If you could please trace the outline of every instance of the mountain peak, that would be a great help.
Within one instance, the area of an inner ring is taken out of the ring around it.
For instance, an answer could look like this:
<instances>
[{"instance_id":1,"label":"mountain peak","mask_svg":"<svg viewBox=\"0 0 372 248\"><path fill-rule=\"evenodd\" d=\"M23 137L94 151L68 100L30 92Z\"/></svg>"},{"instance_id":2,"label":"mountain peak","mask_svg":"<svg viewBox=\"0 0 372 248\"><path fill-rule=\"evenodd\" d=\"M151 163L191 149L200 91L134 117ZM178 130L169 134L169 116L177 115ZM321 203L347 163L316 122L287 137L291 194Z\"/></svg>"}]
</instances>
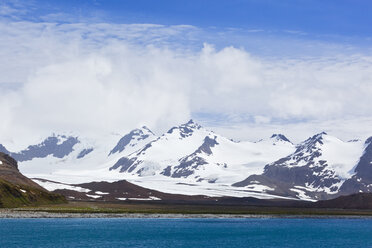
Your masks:
<instances>
[{"instance_id":1,"label":"mountain peak","mask_svg":"<svg viewBox=\"0 0 372 248\"><path fill-rule=\"evenodd\" d=\"M185 124L191 124L195 123L193 119L191 119Z\"/></svg>"},{"instance_id":2,"label":"mountain peak","mask_svg":"<svg viewBox=\"0 0 372 248\"><path fill-rule=\"evenodd\" d=\"M7 154L11 153L1 144L0 145L0 152Z\"/></svg>"},{"instance_id":3,"label":"mountain peak","mask_svg":"<svg viewBox=\"0 0 372 248\"><path fill-rule=\"evenodd\" d=\"M311 153L318 149L319 149L319 145L323 145L323 136L328 134L324 132L322 132L315 135L314 135L296 146L296 148L297 146L296 153L306 151L309 153Z\"/></svg>"},{"instance_id":4,"label":"mountain peak","mask_svg":"<svg viewBox=\"0 0 372 248\"><path fill-rule=\"evenodd\" d=\"M181 137L184 138L190 136L194 131L202 128L199 124L195 123L191 118L188 122L172 128L166 133L171 134L176 130L179 130Z\"/></svg>"},{"instance_id":5,"label":"mountain peak","mask_svg":"<svg viewBox=\"0 0 372 248\"><path fill-rule=\"evenodd\" d=\"M135 129L130 132L122 137L118 142L116 146L110 151L109 155L113 154L118 152L119 153L123 151L130 146L133 146L140 141L148 139L150 137L154 136L154 134L150 129L145 126L143 126L143 127Z\"/></svg>"},{"instance_id":6,"label":"mountain peak","mask_svg":"<svg viewBox=\"0 0 372 248\"><path fill-rule=\"evenodd\" d=\"M273 139L277 141L283 141L291 143L291 142L285 135L281 134L273 134L271 137L271 139Z\"/></svg>"},{"instance_id":7,"label":"mountain peak","mask_svg":"<svg viewBox=\"0 0 372 248\"><path fill-rule=\"evenodd\" d=\"M202 127L192 119L191 119L186 123L181 125L182 128L182 126L186 127L199 129Z\"/></svg>"},{"instance_id":8,"label":"mountain peak","mask_svg":"<svg viewBox=\"0 0 372 248\"><path fill-rule=\"evenodd\" d=\"M318 136L321 137L319 136L329 135L324 131L323 131L319 133L314 136Z\"/></svg>"},{"instance_id":9,"label":"mountain peak","mask_svg":"<svg viewBox=\"0 0 372 248\"><path fill-rule=\"evenodd\" d=\"M368 145L372 143L372 136L370 137L365 141L365 145Z\"/></svg>"},{"instance_id":10,"label":"mountain peak","mask_svg":"<svg viewBox=\"0 0 372 248\"><path fill-rule=\"evenodd\" d=\"M147 126L143 126L142 125L141 130L144 130L149 133L154 135L154 134Z\"/></svg>"},{"instance_id":11,"label":"mountain peak","mask_svg":"<svg viewBox=\"0 0 372 248\"><path fill-rule=\"evenodd\" d=\"M327 135L327 133L326 132L323 132L316 134L313 136L307 139L304 143L310 143L314 144L320 142L318 143L323 143L322 140L323 140L323 136Z\"/></svg>"}]
</instances>

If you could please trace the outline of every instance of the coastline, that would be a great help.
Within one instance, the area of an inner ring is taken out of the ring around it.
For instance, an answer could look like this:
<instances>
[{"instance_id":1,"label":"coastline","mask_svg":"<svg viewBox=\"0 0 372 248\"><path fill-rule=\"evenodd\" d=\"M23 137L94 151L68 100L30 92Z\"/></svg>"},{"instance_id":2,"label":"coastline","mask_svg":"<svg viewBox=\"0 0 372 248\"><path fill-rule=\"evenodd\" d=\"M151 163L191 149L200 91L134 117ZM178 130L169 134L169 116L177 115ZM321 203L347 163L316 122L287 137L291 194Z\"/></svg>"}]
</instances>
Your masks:
<instances>
[{"instance_id":1,"label":"coastline","mask_svg":"<svg viewBox=\"0 0 372 248\"><path fill-rule=\"evenodd\" d=\"M0 212L0 219L36 219L43 218L48 219L52 218L61 219L69 219L78 218L89 219L114 218L121 219L119 218L134 219L250 219L254 218L261 219L269 218L290 219L306 218L321 219L372 219L372 216L368 215L341 215L337 214L333 215L332 214L326 215L300 214L228 214L193 214L171 213L65 213L61 213L42 211L27 211L23 210L1 209Z\"/></svg>"}]
</instances>

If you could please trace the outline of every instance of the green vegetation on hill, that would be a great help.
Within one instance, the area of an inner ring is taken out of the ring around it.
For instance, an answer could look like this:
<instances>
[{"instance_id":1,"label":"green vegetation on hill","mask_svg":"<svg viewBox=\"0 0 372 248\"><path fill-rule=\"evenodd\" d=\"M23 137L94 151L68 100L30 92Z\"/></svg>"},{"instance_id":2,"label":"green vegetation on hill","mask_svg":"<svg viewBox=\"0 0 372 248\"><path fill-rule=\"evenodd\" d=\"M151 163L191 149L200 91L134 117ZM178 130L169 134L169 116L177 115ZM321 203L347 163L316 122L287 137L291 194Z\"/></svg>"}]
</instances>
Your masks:
<instances>
[{"instance_id":1,"label":"green vegetation on hill","mask_svg":"<svg viewBox=\"0 0 372 248\"><path fill-rule=\"evenodd\" d=\"M53 204L64 203L66 202L65 198L61 195L54 193L49 192L45 189L28 178L20 173L18 169L17 161L10 156L4 153L0 153L0 208L10 208L26 206L35 206L45 204Z\"/></svg>"},{"instance_id":2,"label":"green vegetation on hill","mask_svg":"<svg viewBox=\"0 0 372 248\"><path fill-rule=\"evenodd\" d=\"M43 204L52 204L65 203L66 201L64 197L58 194L51 193L41 189L32 187L25 185L19 186L21 185L15 185L4 180L0 180L0 207L5 208L11 208L25 206L35 206Z\"/></svg>"}]
</instances>

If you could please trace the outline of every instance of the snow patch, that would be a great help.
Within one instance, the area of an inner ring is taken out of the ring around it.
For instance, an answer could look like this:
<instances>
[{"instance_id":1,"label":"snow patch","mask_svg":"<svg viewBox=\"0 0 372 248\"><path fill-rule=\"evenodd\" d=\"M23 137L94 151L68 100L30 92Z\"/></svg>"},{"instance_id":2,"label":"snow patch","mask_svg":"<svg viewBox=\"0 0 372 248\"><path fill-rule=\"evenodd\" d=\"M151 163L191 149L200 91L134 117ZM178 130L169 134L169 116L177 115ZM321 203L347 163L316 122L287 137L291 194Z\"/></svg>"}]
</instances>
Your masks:
<instances>
[{"instance_id":1,"label":"snow patch","mask_svg":"<svg viewBox=\"0 0 372 248\"><path fill-rule=\"evenodd\" d=\"M95 191L95 194L102 195L106 195L111 194L107 192Z\"/></svg>"},{"instance_id":2,"label":"snow patch","mask_svg":"<svg viewBox=\"0 0 372 248\"><path fill-rule=\"evenodd\" d=\"M150 196L149 198L127 198L130 200L137 200L141 201L144 200L142 201L157 200L161 200L161 198L157 198L157 197Z\"/></svg>"},{"instance_id":3,"label":"snow patch","mask_svg":"<svg viewBox=\"0 0 372 248\"><path fill-rule=\"evenodd\" d=\"M103 196L95 195L86 194L87 197L88 195L88 197L96 199L101 197Z\"/></svg>"},{"instance_id":4,"label":"snow patch","mask_svg":"<svg viewBox=\"0 0 372 248\"><path fill-rule=\"evenodd\" d=\"M49 191L53 191L59 189L73 190L76 191L84 193L90 192L91 190L80 187L74 186L67 184L60 183L48 181L44 181L36 179L33 179L33 181Z\"/></svg>"},{"instance_id":5,"label":"snow patch","mask_svg":"<svg viewBox=\"0 0 372 248\"><path fill-rule=\"evenodd\" d=\"M293 189L289 189L292 191L298 193L298 197L302 200L315 201L317 200L314 200L310 197L306 195L306 193L302 190L294 188L291 188Z\"/></svg>"}]
</instances>

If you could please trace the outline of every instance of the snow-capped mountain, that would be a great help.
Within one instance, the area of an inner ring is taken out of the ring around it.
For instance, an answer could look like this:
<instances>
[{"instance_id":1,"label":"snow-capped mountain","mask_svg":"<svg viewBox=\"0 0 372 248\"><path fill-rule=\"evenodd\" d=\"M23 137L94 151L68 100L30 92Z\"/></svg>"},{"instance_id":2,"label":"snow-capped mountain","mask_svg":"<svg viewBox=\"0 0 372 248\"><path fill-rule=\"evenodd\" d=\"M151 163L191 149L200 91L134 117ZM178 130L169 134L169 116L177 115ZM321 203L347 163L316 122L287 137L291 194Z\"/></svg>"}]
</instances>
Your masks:
<instances>
[{"instance_id":1,"label":"snow-capped mountain","mask_svg":"<svg viewBox=\"0 0 372 248\"><path fill-rule=\"evenodd\" d=\"M5 146L0 145L0 152L8 153L19 161L20 171L29 177L61 182L60 186L100 181L111 182L125 180L143 187L173 194L244 197L251 196L262 198L293 198L313 200L334 198L339 195L361 192L372 192L372 137L365 142L354 140L346 142L325 133L320 133L296 145L281 134L274 134L269 138L253 142L245 141L237 142L210 131L191 120L186 123L172 128L161 136L157 136L147 127L135 129L124 135L108 135L98 141L75 135L52 135L36 145L31 145L20 151L8 151Z\"/></svg>"},{"instance_id":2,"label":"snow-capped mountain","mask_svg":"<svg viewBox=\"0 0 372 248\"><path fill-rule=\"evenodd\" d=\"M125 174L137 175L141 177L162 175L163 176L175 178L186 178L190 181L197 182L206 181L212 183L226 183L230 184L242 179L249 174L257 173L261 173L266 164L290 153L294 151L294 146L284 135L280 136L274 135L269 139L258 142L235 142L202 127L191 120L187 123L171 129L166 133L157 139L149 143L141 149L127 156L121 158L111 168L111 170L117 170Z\"/></svg>"},{"instance_id":3,"label":"snow-capped mountain","mask_svg":"<svg viewBox=\"0 0 372 248\"><path fill-rule=\"evenodd\" d=\"M110 168L111 170L120 169L120 172L134 173L141 176L150 175L161 174L167 166L176 164L178 160L194 152L202 142L204 137L209 135L211 133L192 121L189 122L178 127L174 127L157 139L147 144L141 149L127 156L122 158Z\"/></svg>"},{"instance_id":4,"label":"snow-capped mountain","mask_svg":"<svg viewBox=\"0 0 372 248\"><path fill-rule=\"evenodd\" d=\"M2 145L0 145L0 151L8 154L14 157L19 163L20 170L27 175L31 177L36 177L49 178L60 174L62 179L70 177L64 174L72 173L79 174L88 181L99 169L106 171L119 157L127 155L140 148L144 145L157 137L147 128L144 127L133 130L119 139L116 135L113 137L106 137L99 141L84 138L79 136L59 135L54 134L36 145L31 145L20 151L10 152Z\"/></svg>"},{"instance_id":5,"label":"snow-capped mountain","mask_svg":"<svg viewBox=\"0 0 372 248\"><path fill-rule=\"evenodd\" d=\"M265 166L264 172L259 175L253 175L242 181L234 184L234 186L252 189L264 186L271 188L270 193L301 198L318 199L326 199L333 195L339 193L341 185L354 175L354 168L362 154L363 146L362 142L358 141L350 142L344 142L323 132L312 137L297 145L295 152L291 154Z\"/></svg>"}]
</instances>

